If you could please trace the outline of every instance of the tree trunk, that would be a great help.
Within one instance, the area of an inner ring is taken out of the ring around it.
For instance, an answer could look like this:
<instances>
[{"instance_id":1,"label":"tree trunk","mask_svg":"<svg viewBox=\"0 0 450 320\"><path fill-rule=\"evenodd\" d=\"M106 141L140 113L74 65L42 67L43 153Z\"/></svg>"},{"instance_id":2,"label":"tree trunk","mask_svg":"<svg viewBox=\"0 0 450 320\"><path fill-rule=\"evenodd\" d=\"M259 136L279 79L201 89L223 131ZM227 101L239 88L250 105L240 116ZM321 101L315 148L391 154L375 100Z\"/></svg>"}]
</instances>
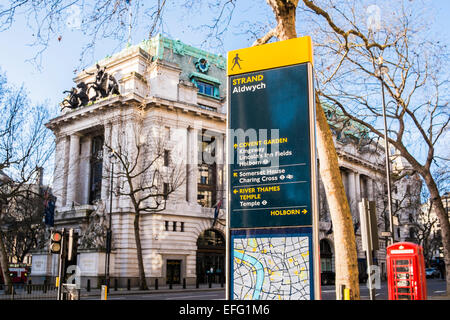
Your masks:
<instances>
[{"instance_id":1,"label":"tree trunk","mask_svg":"<svg viewBox=\"0 0 450 320\"><path fill-rule=\"evenodd\" d=\"M335 262L336 274L336 297L340 297L340 286L343 285L352 292L351 299L359 300L360 296L359 290L356 245L352 218L341 176L338 164L338 160L331 131L329 127L317 93L315 94L316 104L316 123L317 149L320 162L320 173L325 189L334 231ZM272 8L275 14L278 25L272 34L280 40L287 40L297 37L295 23L298 0L267 0L267 2ZM271 38L267 36L264 40L267 41ZM254 44L262 44L260 40Z\"/></svg>"},{"instance_id":2,"label":"tree trunk","mask_svg":"<svg viewBox=\"0 0 450 320\"><path fill-rule=\"evenodd\" d=\"M338 159L331 132L317 93L315 94L316 106L316 122L317 150L320 163L319 168L324 187L332 221L334 233L335 263L336 279L335 283L336 291L336 297L340 297L340 287L343 285L352 291L352 299L360 299L356 245L352 217L343 184L338 163Z\"/></svg>"},{"instance_id":3,"label":"tree trunk","mask_svg":"<svg viewBox=\"0 0 450 320\"><path fill-rule=\"evenodd\" d=\"M142 248L141 244L140 233L140 215L138 210L136 210L135 213L134 228L137 253L138 266L139 276L139 286L140 290L148 290L143 262Z\"/></svg>"},{"instance_id":4,"label":"tree trunk","mask_svg":"<svg viewBox=\"0 0 450 320\"><path fill-rule=\"evenodd\" d=\"M267 0L267 2L272 8L274 12L276 19L277 23L276 32L276 37L281 40L285 40L295 38L297 37L295 24L296 18L296 11L298 3L298 0Z\"/></svg>"},{"instance_id":5,"label":"tree trunk","mask_svg":"<svg viewBox=\"0 0 450 320\"><path fill-rule=\"evenodd\" d=\"M428 171L422 174L430 194L432 210L434 210L439 220L441 231L442 244L443 244L446 279L446 289L447 295L450 295L450 223L448 214L445 209L443 205L442 200L440 196L438 188L430 172Z\"/></svg>"},{"instance_id":6,"label":"tree trunk","mask_svg":"<svg viewBox=\"0 0 450 320\"><path fill-rule=\"evenodd\" d=\"M3 239L3 235L0 229L0 267L2 272L3 280L4 278L4 283L7 289L6 291L9 292L9 289L12 283L11 278L10 280L9 272L8 259L4 245Z\"/></svg>"}]
</instances>

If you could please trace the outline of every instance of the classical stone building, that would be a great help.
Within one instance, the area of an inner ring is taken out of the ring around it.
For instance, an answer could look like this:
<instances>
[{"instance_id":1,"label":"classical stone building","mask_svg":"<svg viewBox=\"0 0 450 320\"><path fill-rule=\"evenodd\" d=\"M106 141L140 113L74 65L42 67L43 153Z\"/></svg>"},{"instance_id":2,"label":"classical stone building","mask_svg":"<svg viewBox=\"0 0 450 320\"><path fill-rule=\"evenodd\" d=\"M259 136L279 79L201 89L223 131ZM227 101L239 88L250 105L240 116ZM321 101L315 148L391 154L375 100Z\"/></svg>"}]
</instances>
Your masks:
<instances>
[{"instance_id":1,"label":"classical stone building","mask_svg":"<svg viewBox=\"0 0 450 320\"><path fill-rule=\"evenodd\" d=\"M92 100L80 106L64 108L59 116L51 120L47 125L56 135L56 161L53 185L54 193L57 198L55 221L55 227L75 228L81 235L77 261L84 287L89 279L92 286L100 284L105 274L105 240L111 211L112 245L109 273L111 279L117 279L120 286L126 286L129 278L132 286L137 285L138 271L134 225L134 211L131 198L123 194L129 189L124 173L126 165L113 156L113 152L142 169L139 175L131 177L136 184L148 182L149 176L156 177L155 170L159 172L159 193L167 193L174 187L174 191L164 199L153 197L143 202L140 206L155 209L140 216L140 235L145 274L150 286L157 278L160 284L168 282L181 283L185 277L187 283L205 282L208 274L219 282L224 273L225 248L224 175L224 146L226 126L225 104L226 88L225 70L226 62L224 58L158 35L150 40L127 48L79 74L74 80L79 88L97 81L103 76L107 79L114 77L109 83L118 84L118 93L95 97L99 92L94 89L84 91ZM34 254L32 276L37 281L56 276L56 255ZM162 150L160 159L156 159L156 149ZM149 167L150 158L157 160Z\"/></svg>"},{"instance_id":2,"label":"classical stone building","mask_svg":"<svg viewBox=\"0 0 450 320\"><path fill-rule=\"evenodd\" d=\"M133 207L131 199L124 194L127 190L126 176L117 174L124 171L124 164L117 161L114 151L128 156L128 162L144 168L162 146L161 160L155 161L156 167L162 174L160 185L163 191L170 189L170 181L178 181L176 190L169 194L163 210L143 214L140 218L140 231L145 274L150 286L154 281L180 283L184 277L188 283L204 282L211 273L219 282L225 268L225 174L224 170L226 121L226 62L224 58L158 35L150 40L127 48L79 74L75 79L80 91L105 73L115 78L109 84L117 84L117 90L98 96L95 88L84 92L94 101L82 103L74 108L64 108L59 116L46 125L54 132L56 140L56 161L53 189L57 198L55 224L57 228L72 227L78 230L81 236L77 262L80 269L83 287L90 280L92 285L100 284L105 274L105 238L111 211L112 243L110 277L124 287L129 279L136 285L138 276ZM359 224L358 202L363 198L376 201L380 232L386 229L384 217L386 210L384 154L381 145L368 139L354 124L343 127L333 123L333 112L327 114L334 131L342 176L354 219L361 272L365 270L365 257L361 247ZM334 271L333 231L323 186L320 184L320 239L322 271ZM45 253L33 255L33 283L55 277L57 265L56 257ZM385 240L380 237L380 250L375 254L383 273L385 273ZM151 198L142 205L154 208L158 199ZM141 182L148 178L146 173L132 178ZM412 179L405 179L401 185L408 185Z\"/></svg>"}]
</instances>

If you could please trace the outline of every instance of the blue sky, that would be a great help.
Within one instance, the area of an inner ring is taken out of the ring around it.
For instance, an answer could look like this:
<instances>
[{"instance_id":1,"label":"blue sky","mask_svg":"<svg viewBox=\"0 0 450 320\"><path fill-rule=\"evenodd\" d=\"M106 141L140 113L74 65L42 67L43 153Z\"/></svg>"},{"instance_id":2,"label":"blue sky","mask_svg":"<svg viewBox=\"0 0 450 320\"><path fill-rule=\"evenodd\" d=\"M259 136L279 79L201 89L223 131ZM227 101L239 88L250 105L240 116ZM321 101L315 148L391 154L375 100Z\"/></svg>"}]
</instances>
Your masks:
<instances>
[{"instance_id":1,"label":"blue sky","mask_svg":"<svg viewBox=\"0 0 450 320\"><path fill-rule=\"evenodd\" d=\"M52 39L49 48L43 53L39 71L32 63L26 62L37 54L38 48L28 45L33 42L32 31L26 26L27 22L24 17L20 16L9 30L0 33L0 38L2 45L0 52L0 69L6 73L10 83L18 86L23 84L28 91L32 101L37 103L47 101L52 110L57 110L57 105L64 96L62 91L70 89L73 85L74 70L81 66L79 61L82 43L87 42L79 30L67 29L61 32L62 40ZM226 51L249 46L254 42L248 35L239 32L240 24L244 21L254 22L258 21L260 27L272 22L273 14L264 1L260 1L262 6L254 6L255 1L240 1L238 9L234 14L230 29L225 35L222 47L211 51L225 55ZM191 22L200 27L199 19L209 20L208 11L201 12L198 16L186 15L186 11L179 8L167 10L163 30L167 35L175 39L179 39L188 44L196 46L201 45L204 38L201 32L190 27ZM450 30L450 0L433 0L432 2L437 12L435 24L436 31L442 34L442 41L450 45L450 38L448 30ZM94 56L88 56L84 63L89 65L121 49L117 42L105 39L97 42ZM137 26L132 33L132 43L135 44L146 38L147 32L144 26Z\"/></svg>"}]
</instances>

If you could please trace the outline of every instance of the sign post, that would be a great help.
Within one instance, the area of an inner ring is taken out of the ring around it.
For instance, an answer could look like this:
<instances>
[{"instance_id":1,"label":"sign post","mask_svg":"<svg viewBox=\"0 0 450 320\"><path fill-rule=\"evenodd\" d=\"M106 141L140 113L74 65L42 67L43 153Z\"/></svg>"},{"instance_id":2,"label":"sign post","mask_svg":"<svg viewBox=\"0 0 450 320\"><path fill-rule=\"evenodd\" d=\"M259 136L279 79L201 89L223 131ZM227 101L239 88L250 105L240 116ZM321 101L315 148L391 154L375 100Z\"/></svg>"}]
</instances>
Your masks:
<instances>
[{"instance_id":1,"label":"sign post","mask_svg":"<svg viewBox=\"0 0 450 320\"><path fill-rule=\"evenodd\" d=\"M378 229L377 225L377 221L375 209L375 201L368 201L367 199L363 198L359 205L360 216L361 226L361 233L363 250L366 252L367 266L367 271L368 277L367 282L369 290L370 300L375 300L376 294L374 285L375 279L376 274L375 274L373 257L374 251L379 250Z\"/></svg>"},{"instance_id":2,"label":"sign post","mask_svg":"<svg viewBox=\"0 0 450 320\"><path fill-rule=\"evenodd\" d=\"M315 113L312 65L313 61L312 42L309 36L228 52L228 158L227 281L227 298L232 299L267 300L271 299L294 300L320 299L320 274L318 248L317 162L315 148Z\"/></svg>"}]
</instances>

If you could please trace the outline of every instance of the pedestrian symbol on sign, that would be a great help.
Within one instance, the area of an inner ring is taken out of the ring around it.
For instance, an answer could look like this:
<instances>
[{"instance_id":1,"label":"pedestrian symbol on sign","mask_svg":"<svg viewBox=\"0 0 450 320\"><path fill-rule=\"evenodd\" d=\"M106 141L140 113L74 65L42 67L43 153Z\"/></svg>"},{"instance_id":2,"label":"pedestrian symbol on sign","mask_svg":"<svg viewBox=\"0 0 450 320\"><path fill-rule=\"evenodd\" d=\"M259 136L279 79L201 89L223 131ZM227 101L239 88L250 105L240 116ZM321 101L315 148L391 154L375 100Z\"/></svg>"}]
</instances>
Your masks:
<instances>
[{"instance_id":1,"label":"pedestrian symbol on sign","mask_svg":"<svg viewBox=\"0 0 450 320\"><path fill-rule=\"evenodd\" d=\"M239 66L239 69L242 69L239 63L239 61L243 61L243 60L239 58L238 53L235 54L237 55L233 58L232 62L233 60L233 65L231 69L232 71L236 65Z\"/></svg>"}]
</instances>

